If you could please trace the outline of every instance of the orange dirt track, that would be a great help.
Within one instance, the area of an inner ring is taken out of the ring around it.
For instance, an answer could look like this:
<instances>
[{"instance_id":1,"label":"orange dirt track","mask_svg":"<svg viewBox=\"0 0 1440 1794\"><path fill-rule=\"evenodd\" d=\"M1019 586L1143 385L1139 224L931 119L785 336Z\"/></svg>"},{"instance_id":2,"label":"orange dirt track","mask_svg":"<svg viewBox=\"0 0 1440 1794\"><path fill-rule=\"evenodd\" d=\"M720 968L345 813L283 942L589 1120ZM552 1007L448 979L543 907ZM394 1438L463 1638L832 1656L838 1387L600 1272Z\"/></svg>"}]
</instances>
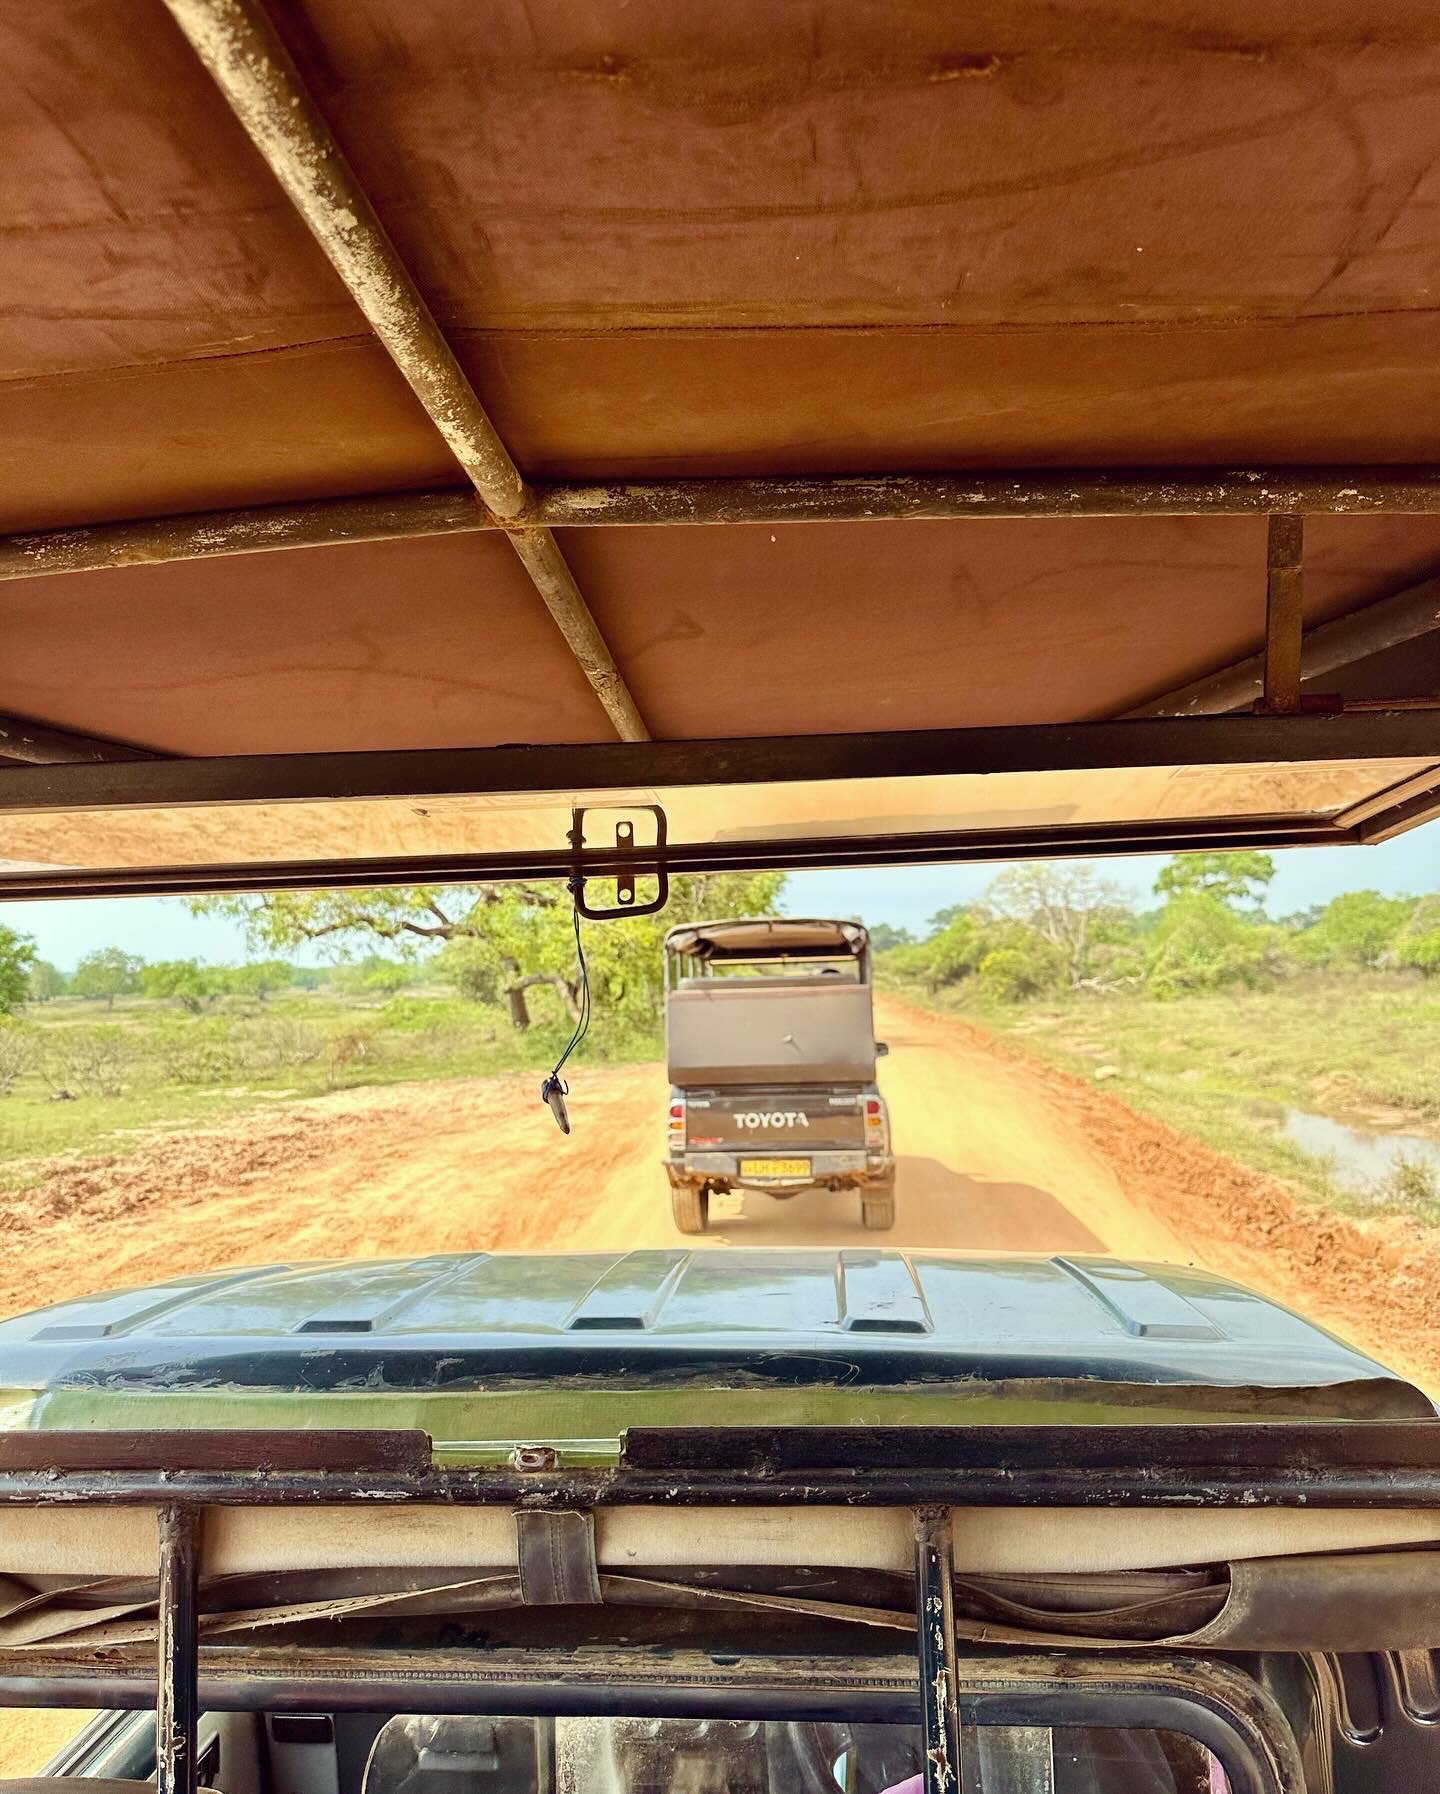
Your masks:
<instances>
[{"instance_id":1,"label":"orange dirt track","mask_svg":"<svg viewBox=\"0 0 1440 1794\"><path fill-rule=\"evenodd\" d=\"M159 1137L126 1157L55 1161L46 1178L7 1205L0 1310L9 1313L84 1292L246 1262L490 1249L568 1250L677 1244L659 1159L666 1089L658 1067L586 1068L573 1073L573 1135L560 1137L538 1100L539 1075L353 1091L256 1112L215 1130ZM765 1197L723 1200L706 1242L716 1248L853 1244L1099 1253L1203 1263L1275 1295L1434 1389L1440 1389L1440 1251L1417 1229L1331 1217L1080 1081L1022 1056L970 1025L886 1002L879 1023L893 1050L882 1071L900 1160L898 1227L887 1237L862 1232L856 1198L816 1193L781 1204Z\"/></svg>"},{"instance_id":2,"label":"orange dirt track","mask_svg":"<svg viewBox=\"0 0 1440 1794\"><path fill-rule=\"evenodd\" d=\"M667 1087L659 1067L586 1068L573 1072L573 1135L562 1139L538 1101L539 1075L360 1090L263 1110L211 1131L160 1137L130 1156L57 1162L41 1183L13 1199L0 1219L7 1247L0 1270L0 1312L12 1312L93 1290L244 1262L487 1249L576 1249L679 1244L658 1159ZM1419 1228L1330 1217L1075 1078L1028 1059L969 1024L885 1002L878 1019L893 1052L882 1068L900 1161L898 1226L890 1237L862 1232L856 1199L821 1194L781 1204L753 1197L714 1225L706 1243L718 1248L875 1243L994 1250L1098 1252L1203 1263L1279 1297L1440 1394L1440 1251ZM39 1712L0 1714L0 1773L34 1773L84 1716Z\"/></svg>"}]
</instances>

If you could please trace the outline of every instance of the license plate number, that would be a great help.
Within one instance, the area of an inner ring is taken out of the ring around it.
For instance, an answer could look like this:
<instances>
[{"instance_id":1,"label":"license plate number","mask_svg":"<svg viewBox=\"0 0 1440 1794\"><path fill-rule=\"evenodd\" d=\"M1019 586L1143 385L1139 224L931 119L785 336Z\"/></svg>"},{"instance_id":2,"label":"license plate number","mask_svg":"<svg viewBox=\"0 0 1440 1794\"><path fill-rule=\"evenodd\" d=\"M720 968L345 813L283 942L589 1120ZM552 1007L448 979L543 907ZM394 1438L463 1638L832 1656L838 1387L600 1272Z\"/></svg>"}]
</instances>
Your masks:
<instances>
[{"instance_id":1,"label":"license plate number","mask_svg":"<svg viewBox=\"0 0 1440 1794\"><path fill-rule=\"evenodd\" d=\"M774 1158L753 1158L740 1160L740 1174L745 1177L804 1178L811 1174L811 1163L810 1159Z\"/></svg>"}]
</instances>

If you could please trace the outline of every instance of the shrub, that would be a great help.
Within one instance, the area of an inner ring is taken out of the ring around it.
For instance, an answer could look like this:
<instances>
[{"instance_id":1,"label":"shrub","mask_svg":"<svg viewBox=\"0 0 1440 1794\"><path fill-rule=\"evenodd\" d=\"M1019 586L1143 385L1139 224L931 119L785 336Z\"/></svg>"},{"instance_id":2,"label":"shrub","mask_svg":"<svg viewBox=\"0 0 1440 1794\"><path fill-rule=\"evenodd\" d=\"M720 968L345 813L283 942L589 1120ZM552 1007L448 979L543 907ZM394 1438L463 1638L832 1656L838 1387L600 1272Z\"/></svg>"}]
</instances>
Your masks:
<instances>
[{"instance_id":1,"label":"shrub","mask_svg":"<svg viewBox=\"0 0 1440 1794\"><path fill-rule=\"evenodd\" d=\"M157 1024L149 1033L147 1044L150 1058L166 1083L181 1085L203 1085L221 1082L233 1075L240 1062L231 1028L219 1018L209 1022L173 1020Z\"/></svg>"},{"instance_id":2,"label":"shrub","mask_svg":"<svg viewBox=\"0 0 1440 1794\"><path fill-rule=\"evenodd\" d=\"M56 1093L114 1096L121 1094L126 1076L133 1068L134 1054L131 1040L121 1028L110 1026L78 1027L55 1029L38 1057L42 1076Z\"/></svg>"},{"instance_id":3,"label":"shrub","mask_svg":"<svg viewBox=\"0 0 1440 1794\"><path fill-rule=\"evenodd\" d=\"M1300 961L1318 966L1376 967L1384 962L1416 906L1407 898L1388 898L1371 890L1345 892L1327 904L1313 924L1296 936L1291 949Z\"/></svg>"},{"instance_id":4,"label":"shrub","mask_svg":"<svg viewBox=\"0 0 1440 1794\"><path fill-rule=\"evenodd\" d=\"M1018 945L993 948L980 962L977 973L978 985L988 995L1001 1001L1018 1002L1054 987L1055 967L1046 955Z\"/></svg>"},{"instance_id":5,"label":"shrub","mask_svg":"<svg viewBox=\"0 0 1440 1794\"><path fill-rule=\"evenodd\" d=\"M384 1028L406 1033L434 1036L457 1030L472 1031L477 1021L474 1003L439 997L398 996L391 999L380 1012L380 1023Z\"/></svg>"},{"instance_id":6,"label":"shrub","mask_svg":"<svg viewBox=\"0 0 1440 1794\"><path fill-rule=\"evenodd\" d=\"M325 1049L325 1037L312 1024L295 1017L276 1014L234 1027L232 1036L238 1060L249 1069L261 1073L293 1068L318 1061Z\"/></svg>"},{"instance_id":7,"label":"shrub","mask_svg":"<svg viewBox=\"0 0 1440 1794\"><path fill-rule=\"evenodd\" d=\"M1375 1186L1374 1195L1378 1201L1395 1204L1420 1213L1429 1219L1440 1206L1440 1171L1431 1159L1398 1153L1384 1178Z\"/></svg>"},{"instance_id":8,"label":"shrub","mask_svg":"<svg viewBox=\"0 0 1440 1794\"><path fill-rule=\"evenodd\" d=\"M18 1023L0 1017L0 1095L8 1093L20 1076L31 1065L34 1055L34 1036L32 1031Z\"/></svg>"},{"instance_id":9,"label":"shrub","mask_svg":"<svg viewBox=\"0 0 1440 1794\"><path fill-rule=\"evenodd\" d=\"M1213 891L1197 890L1172 897L1161 912L1147 940L1146 985L1151 994L1161 998L1236 985L1255 987L1274 980L1284 965L1277 929L1248 919L1227 906Z\"/></svg>"},{"instance_id":10,"label":"shrub","mask_svg":"<svg viewBox=\"0 0 1440 1794\"><path fill-rule=\"evenodd\" d=\"M342 1027L325 1041L324 1062L326 1088L334 1089L344 1082L347 1069L375 1062L378 1057L378 1046L373 1028L364 1024Z\"/></svg>"}]
</instances>

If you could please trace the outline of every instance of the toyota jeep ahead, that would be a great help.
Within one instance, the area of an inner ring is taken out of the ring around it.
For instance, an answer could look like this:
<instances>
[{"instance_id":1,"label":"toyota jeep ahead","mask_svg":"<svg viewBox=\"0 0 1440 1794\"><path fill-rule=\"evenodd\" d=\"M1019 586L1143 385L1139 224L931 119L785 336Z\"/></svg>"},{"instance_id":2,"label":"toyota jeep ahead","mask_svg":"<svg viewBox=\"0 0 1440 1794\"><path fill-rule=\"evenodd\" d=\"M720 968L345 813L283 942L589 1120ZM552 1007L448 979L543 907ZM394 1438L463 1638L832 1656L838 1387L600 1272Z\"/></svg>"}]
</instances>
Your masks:
<instances>
[{"instance_id":1,"label":"toyota jeep ahead","mask_svg":"<svg viewBox=\"0 0 1440 1794\"><path fill-rule=\"evenodd\" d=\"M701 1234L707 1226L711 1194L752 1189L783 1199L813 1188L859 1191L864 1227L887 1231L895 1219L895 1170L886 1105L876 1083L876 1059L887 1050L875 1041L868 933L857 921L772 918L693 923L675 927L665 937L665 1030L670 1089L667 1166L675 1223L682 1233Z\"/></svg>"}]
</instances>

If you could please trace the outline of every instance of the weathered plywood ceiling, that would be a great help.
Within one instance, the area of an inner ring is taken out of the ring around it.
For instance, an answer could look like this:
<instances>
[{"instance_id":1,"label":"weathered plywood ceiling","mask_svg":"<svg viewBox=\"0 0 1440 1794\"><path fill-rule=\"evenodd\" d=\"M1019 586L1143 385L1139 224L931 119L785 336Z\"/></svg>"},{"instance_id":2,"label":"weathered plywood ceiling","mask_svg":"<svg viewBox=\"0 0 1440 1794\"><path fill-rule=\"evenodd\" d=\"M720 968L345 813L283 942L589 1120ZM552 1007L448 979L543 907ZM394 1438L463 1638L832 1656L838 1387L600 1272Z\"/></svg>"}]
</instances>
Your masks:
<instances>
[{"instance_id":1,"label":"weathered plywood ceiling","mask_svg":"<svg viewBox=\"0 0 1440 1794\"><path fill-rule=\"evenodd\" d=\"M528 482L1176 467L1383 467L1433 463L1440 402L1440 12L1423 0L1105 4L872 5L867 0L675 5L666 0L272 0L272 24L465 373ZM16 533L311 499L466 488L462 469L260 152L212 79L221 26L249 0L45 0L0 22L0 530ZM1114 716L1256 650L1265 630L1264 515L1125 516L565 528L556 537L645 728L670 739L1049 723ZM15 577L1 585L0 713L178 756L596 742L612 737L615 705L598 699L499 530ZM1304 620L1314 627L1440 574L1440 501L1356 515L1342 493L1307 523ZM1385 697L1418 698L1440 686L1435 639L1384 662ZM1364 666L1327 688L1376 695Z\"/></svg>"}]
</instances>

